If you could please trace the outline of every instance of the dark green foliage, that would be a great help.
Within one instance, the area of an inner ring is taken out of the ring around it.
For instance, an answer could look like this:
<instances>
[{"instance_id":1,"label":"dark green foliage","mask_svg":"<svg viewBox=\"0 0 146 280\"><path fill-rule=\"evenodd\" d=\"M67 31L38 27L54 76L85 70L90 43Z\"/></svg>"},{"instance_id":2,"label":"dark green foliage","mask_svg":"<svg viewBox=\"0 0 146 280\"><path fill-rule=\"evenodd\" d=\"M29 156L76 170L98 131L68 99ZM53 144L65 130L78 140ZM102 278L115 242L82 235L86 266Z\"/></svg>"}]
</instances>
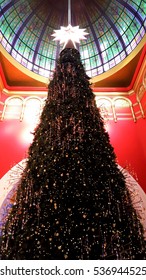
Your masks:
<instances>
[{"instance_id":1,"label":"dark green foliage","mask_svg":"<svg viewBox=\"0 0 146 280\"><path fill-rule=\"evenodd\" d=\"M145 246L142 226L132 205L129 193L127 189L123 175L119 170L113 148L110 143L109 136L104 127L104 123L95 104L94 96L90 87L89 80L81 63L79 51L67 47L61 52L52 81L50 82L47 100L41 116L40 123L35 131L34 140L29 149L27 165L19 184L16 202L7 220L3 234L1 249L2 259L146 259Z\"/></svg>"}]
</instances>

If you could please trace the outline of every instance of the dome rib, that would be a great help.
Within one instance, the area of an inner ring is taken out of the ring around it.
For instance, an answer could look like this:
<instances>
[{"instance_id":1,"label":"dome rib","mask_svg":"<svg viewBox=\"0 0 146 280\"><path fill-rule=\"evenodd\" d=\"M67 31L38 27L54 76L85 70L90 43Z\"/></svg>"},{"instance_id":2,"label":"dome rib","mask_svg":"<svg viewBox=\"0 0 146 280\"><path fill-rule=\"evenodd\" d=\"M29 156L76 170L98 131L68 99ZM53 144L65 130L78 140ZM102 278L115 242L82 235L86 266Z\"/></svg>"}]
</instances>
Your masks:
<instances>
[{"instance_id":1,"label":"dome rib","mask_svg":"<svg viewBox=\"0 0 146 280\"><path fill-rule=\"evenodd\" d=\"M1 9L3 15L4 14L14 5L11 1L10 3L6 4L6 6L5 7ZM16 1L18 2L19 0Z\"/></svg>"},{"instance_id":2,"label":"dome rib","mask_svg":"<svg viewBox=\"0 0 146 280\"><path fill-rule=\"evenodd\" d=\"M35 64L35 62L39 49L41 42L42 39L47 28L47 24L52 13L52 10L51 10L47 18L46 19L46 20L43 26L42 30L40 34L40 36L36 45L34 53L32 60L32 63Z\"/></svg>"},{"instance_id":3,"label":"dome rib","mask_svg":"<svg viewBox=\"0 0 146 280\"><path fill-rule=\"evenodd\" d=\"M56 55L57 60L58 59L61 47L60 48L60 44L61 43L57 42L57 46ZM63 26L64 20L64 13L63 13L60 18L60 26Z\"/></svg>"},{"instance_id":4,"label":"dome rib","mask_svg":"<svg viewBox=\"0 0 146 280\"><path fill-rule=\"evenodd\" d=\"M125 2L122 0L117 0L117 2L118 2L123 6L127 8L131 13L132 14L133 14L135 18L139 21L142 26L143 24L143 20L138 12L139 11L137 11L131 6L126 2Z\"/></svg>"},{"instance_id":5,"label":"dome rib","mask_svg":"<svg viewBox=\"0 0 146 280\"><path fill-rule=\"evenodd\" d=\"M81 2L83 10L84 13L88 21L89 26L92 32L93 37L97 48L99 53L100 58L102 65L104 63L103 60L101 53L102 52L100 46L99 42L98 42L96 33L89 17L87 11L86 13L85 5L82 0Z\"/></svg>"},{"instance_id":6,"label":"dome rib","mask_svg":"<svg viewBox=\"0 0 146 280\"><path fill-rule=\"evenodd\" d=\"M16 43L19 38L20 35L25 27L32 18L35 12L40 8L41 4L41 2L40 2L29 15L22 24L19 28L17 32L17 34L14 38L12 43L12 47L10 53L11 54L14 47Z\"/></svg>"},{"instance_id":7,"label":"dome rib","mask_svg":"<svg viewBox=\"0 0 146 280\"><path fill-rule=\"evenodd\" d=\"M126 52L125 45L124 40L123 40L121 35L117 28L107 14L106 10L104 13L104 11L96 1L96 4L94 0L93 0L95 4L95 5L101 13L106 19L109 24L112 28L116 35L118 40L119 40L122 46L122 47L126 54L127 56L127 50Z\"/></svg>"}]
</instances>

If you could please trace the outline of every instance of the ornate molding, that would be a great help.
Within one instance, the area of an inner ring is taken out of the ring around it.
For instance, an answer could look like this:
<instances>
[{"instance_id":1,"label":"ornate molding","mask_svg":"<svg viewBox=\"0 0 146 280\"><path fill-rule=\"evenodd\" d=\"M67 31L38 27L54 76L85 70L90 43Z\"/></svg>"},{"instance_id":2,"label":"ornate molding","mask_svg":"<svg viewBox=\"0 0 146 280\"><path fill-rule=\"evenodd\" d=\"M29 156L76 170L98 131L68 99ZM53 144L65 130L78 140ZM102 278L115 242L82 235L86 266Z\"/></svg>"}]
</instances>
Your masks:
<instances>
[{"instance_id":1,"label":"ornate molding","mask_svg":"<svg viewBox=\"0 0 146 280\"><path fill-rule=\"evenodd\" d=\"M116 122L120 120L132 120L135 122L140 118L145 118L144 109L140 99L138 99L136 103L133 104L131 100L127 97L123 96L116 96L111 97L105 96L95 96L96 103L98 108L100 108L102 116L106 121L109 120L113 120ZM0 101L0 117L1 121L5 120L6 119L17 119L21 121L22 121L29 117L35 119L35 121L38 121L44 105L46 98L43 98L36 96L23 97L18 95L14 95L7 98L4 103Z\"/></svg>"},{"instance_id":2,"label":"ornate molding","mask_svg":"<svg viewBox=\"0 0 146 280\"><path fill-rule=\"evenodd\" d=\"M140 101L137 102L133 104L131 100L128 98L124 96L113 97L101 96L96 96L96 101L97 107L101 108L101 114L104 106L106 112L107 112L106 116L106 120L113 120L116 122L120 120L133 120L135 123L138 119L142 118L145 118L144 111L143 107ZM103 117L104 119L104 114Z\"/></svg>"}]
</instances>

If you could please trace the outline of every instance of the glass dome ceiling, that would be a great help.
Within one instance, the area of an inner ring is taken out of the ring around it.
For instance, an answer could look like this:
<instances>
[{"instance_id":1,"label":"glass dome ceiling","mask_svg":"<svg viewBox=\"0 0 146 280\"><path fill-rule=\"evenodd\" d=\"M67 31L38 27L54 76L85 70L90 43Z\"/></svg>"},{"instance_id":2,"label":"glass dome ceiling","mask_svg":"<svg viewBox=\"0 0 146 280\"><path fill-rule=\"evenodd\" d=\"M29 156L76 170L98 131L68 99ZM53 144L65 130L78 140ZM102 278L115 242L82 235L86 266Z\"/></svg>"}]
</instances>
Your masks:
<instances>
[{"instance_id":1,"label":"glass dome ceiling","mask_svg":"<svg viewBox=\"0 0 146 280\"><path fill-rule=\"evenodd\" d=\"M119 63L131 53L144 37L146 28L145 23L146 2L139 0L72 0L71 2L72 12L71 17L73 26L79 25L80 28L85 28L89 34L86 41L81 41L79 48L81 58L87 73L90 77L94 77L107 71ZM53 41L52 33L54 33L54 29L60 29L60 26L68 26L68 0L11 0L0 0L0 9L1 19L0 23L1 35L0 40L2 45L9 54L25 67L38 74L45 77L51 77L55 67L56 60L62 48L58 42Z\"/></svg>"}]
</instances>

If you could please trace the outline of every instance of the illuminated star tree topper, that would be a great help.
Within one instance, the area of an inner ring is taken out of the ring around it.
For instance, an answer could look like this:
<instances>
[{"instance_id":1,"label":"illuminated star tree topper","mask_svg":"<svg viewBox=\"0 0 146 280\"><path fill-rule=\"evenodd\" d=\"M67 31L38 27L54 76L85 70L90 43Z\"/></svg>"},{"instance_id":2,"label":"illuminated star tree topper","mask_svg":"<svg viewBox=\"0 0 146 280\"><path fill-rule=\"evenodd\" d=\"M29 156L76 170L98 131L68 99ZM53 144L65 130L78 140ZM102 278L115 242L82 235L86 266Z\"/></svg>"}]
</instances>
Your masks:
<instances>
[{"instance_id":1,"label":"illuminated star tree topper","mask_svg":"<svg viewBox=\"0 0 146 280\"><path fill-rule=\"evenodd\" d=\"M60 44L64 43L63 49L67 44L70 39L72 41L75 48L76 48L76 44L74 43L80 43L80 40L83 40L87 38L85 36L89 33L85 32L85 29L79 29L79 26L77 26L73 27L70 23L67 27L63 27L63 25L60 30L53 30L56 32L50 36L52 36L56 37L52 40L56 41L60 41Z\"/></svg>"},{"instance_id":2,"label":"illuminated star tree topper","mask_svg":"<svg viewBox=\"0 0 146 280\"><path fill-rule=\"evenodd\" d=\"M54 33L50 36L52 36L55 38L52 40L56 41L60 41L60 45L61 44L65 43L64 44L63 48L65 48L68 42L71 41L76 49L76 43L80 43L80 40L85 40L86 38L85 36L89 34L84 30L86 29L80 29L79 26L74 26L74 28L71 24L71 0L68 0L68 26L66 27L61 26L61 29L57 30L54 30Z\"/></svg>"}]
</instances>

